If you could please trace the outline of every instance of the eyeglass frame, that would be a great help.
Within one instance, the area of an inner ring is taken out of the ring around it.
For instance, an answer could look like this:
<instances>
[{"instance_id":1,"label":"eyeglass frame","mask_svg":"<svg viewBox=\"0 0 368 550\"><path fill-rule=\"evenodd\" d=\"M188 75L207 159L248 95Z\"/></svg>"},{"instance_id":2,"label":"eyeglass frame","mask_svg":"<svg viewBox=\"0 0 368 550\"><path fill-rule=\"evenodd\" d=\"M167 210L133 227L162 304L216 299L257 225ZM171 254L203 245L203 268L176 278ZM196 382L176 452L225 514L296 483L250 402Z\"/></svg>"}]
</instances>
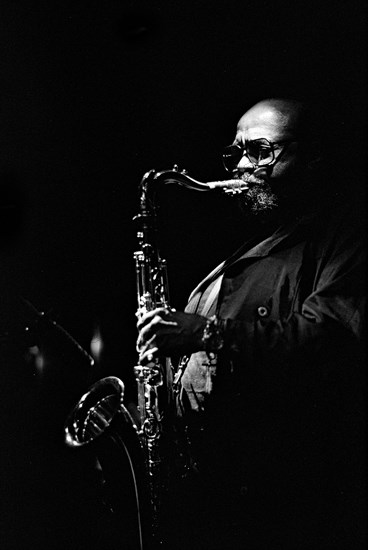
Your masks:
<instances>
[{"instance_id":1,"label":"eyeglass frame","mask_svg":"<svg viewBox=\"0 0 368 550\"><path fill-rule=\"evenodd\" d=\"M276 164L280 159L284 153L288 149L285 146L280 152L276 158L275 153L275 146L280 145L287 145L298 140L292 139L286 140L278 142L272 142L265 138L257 138L259 139L251 140L247 141L245 145L248 143L253 143L259 141L266 141L269 146L272 155L272 159L266 164L261 165L261 167L268 167ZM247 150L246 146L241 146L238 144L232 144L224 148L224 151L231 147L237 147L242 153L237 163L238 165L245 154L249 162L253 165L254 169L259 168L259 162L255 163L249 158L249 154ZM237 164L232 170L228 169L224 161L224 157L225 153L223 152L222 155L222 159L225 170L229 172L235 172Z\"/></svg>"}]
</instances>

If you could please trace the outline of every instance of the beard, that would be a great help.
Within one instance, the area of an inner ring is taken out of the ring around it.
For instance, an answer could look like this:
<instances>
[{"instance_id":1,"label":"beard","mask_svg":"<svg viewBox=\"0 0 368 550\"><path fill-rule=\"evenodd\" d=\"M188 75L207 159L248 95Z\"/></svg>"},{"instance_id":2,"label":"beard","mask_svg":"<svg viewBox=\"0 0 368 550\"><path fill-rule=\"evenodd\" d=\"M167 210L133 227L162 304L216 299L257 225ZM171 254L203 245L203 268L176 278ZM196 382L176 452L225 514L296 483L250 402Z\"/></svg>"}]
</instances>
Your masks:
<instances>
[{"instance_id":1,"label":"beard","mask_svg":"<svg viewBox=\"0 0 368 550\"><path fill-rule=\"evenodd\" d=\"M240 208L243 214L248 218L261 221L267 221L274 217L275 213L279 210L280 204L280 199L273 191L268 181L264 179L258 178L254 176L243 176L243 180L251 185L248 191L241 193L238 198Z\"/></svg>"}]
</instances>

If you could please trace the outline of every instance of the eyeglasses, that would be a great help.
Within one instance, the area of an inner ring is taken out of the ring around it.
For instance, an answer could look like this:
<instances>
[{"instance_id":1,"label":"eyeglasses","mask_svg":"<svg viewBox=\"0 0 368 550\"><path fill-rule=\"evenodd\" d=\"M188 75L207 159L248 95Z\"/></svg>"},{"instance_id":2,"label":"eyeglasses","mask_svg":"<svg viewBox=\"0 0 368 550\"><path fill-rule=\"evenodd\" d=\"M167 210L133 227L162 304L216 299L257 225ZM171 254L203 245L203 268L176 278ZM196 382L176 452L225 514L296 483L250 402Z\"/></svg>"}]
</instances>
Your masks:
<instances>
[{"instance_id":1,"label":"eyeglasses","mask_svg":"<svg viewBox=\"0 0 368 550\"><path fill-rule=\"evenodd\" d=\"M236 144L225 147L222 156L224 167L229 172L233 172L236 168L243 156L245 154L254 167L254 168L268 166L278 161L286 149L285 147L276 155L277 146L282 145L286 145L296 140L290 140L279 142L271 142L264 138L253 140L247 142L241 146Z\"/></svg>"}]
</instances>

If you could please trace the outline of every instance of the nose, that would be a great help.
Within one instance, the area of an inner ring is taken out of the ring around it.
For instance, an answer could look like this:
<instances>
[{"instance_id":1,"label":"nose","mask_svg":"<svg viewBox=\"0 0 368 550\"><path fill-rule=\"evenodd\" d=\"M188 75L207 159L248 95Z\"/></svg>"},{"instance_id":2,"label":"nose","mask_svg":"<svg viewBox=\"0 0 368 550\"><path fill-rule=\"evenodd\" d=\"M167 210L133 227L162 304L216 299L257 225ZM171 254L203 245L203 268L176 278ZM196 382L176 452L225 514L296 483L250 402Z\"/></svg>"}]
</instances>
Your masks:
<instances>
[{"instance_id":1,"label":"nose","mask_svg":"<svg viewBox=\"0 0 368 550\"><path fill-rule=\"evenodd\" d=\"M254 170L255 168L254 164L250 161L244 151L242 156L240 160L237 165L236 170L242 172Z\"/></svg>"}]
</instances>

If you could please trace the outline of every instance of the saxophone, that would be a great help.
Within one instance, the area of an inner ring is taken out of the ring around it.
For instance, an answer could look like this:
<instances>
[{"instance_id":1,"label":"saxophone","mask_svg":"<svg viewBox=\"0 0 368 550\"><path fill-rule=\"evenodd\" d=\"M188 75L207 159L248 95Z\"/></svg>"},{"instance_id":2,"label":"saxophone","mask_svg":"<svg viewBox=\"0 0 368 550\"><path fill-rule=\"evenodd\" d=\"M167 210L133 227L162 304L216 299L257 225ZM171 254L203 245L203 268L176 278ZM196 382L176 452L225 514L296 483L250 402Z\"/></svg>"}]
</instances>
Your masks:
<instances>
[{"instance_id":1,"label":"saxophone","mask_svg":"<svg viewBox=\"0 0 368 550\"><path fill-rule=\"evenodd\" d=\"M133 481L136 508L137 546L139 550L156 549L162 545L160 518L162 500L170 480L170 470L171 458L170 441L173 437L174 411L173 386L173 367L169 358L160 357L145 365L138 364L134 369L137 386L137 394L139 421L135 421L124 404L124 384L119 378L111 376L96 382L80 400L69 415L65 425L65 443L72 448L95 444L96 453L106 480L116 487L115 492L118 496L126 483L122 477L120 459L127 464ZM190 177L175 165L172 170L158 172L151 170L144 174L139 186L139 212L133 219L137 227L137 239L139 248L134 254L137 295L137 314L138 320L146 313L158 307L170 308L166 260L161 258L156 241L156 192L159 185L174 183L196 191L220 190L231 195L241 193L247 188L246 183L238 179L202 183ZM114 512L119 512L119 496L110 504Z\"/></svg>"}]
</instances>

